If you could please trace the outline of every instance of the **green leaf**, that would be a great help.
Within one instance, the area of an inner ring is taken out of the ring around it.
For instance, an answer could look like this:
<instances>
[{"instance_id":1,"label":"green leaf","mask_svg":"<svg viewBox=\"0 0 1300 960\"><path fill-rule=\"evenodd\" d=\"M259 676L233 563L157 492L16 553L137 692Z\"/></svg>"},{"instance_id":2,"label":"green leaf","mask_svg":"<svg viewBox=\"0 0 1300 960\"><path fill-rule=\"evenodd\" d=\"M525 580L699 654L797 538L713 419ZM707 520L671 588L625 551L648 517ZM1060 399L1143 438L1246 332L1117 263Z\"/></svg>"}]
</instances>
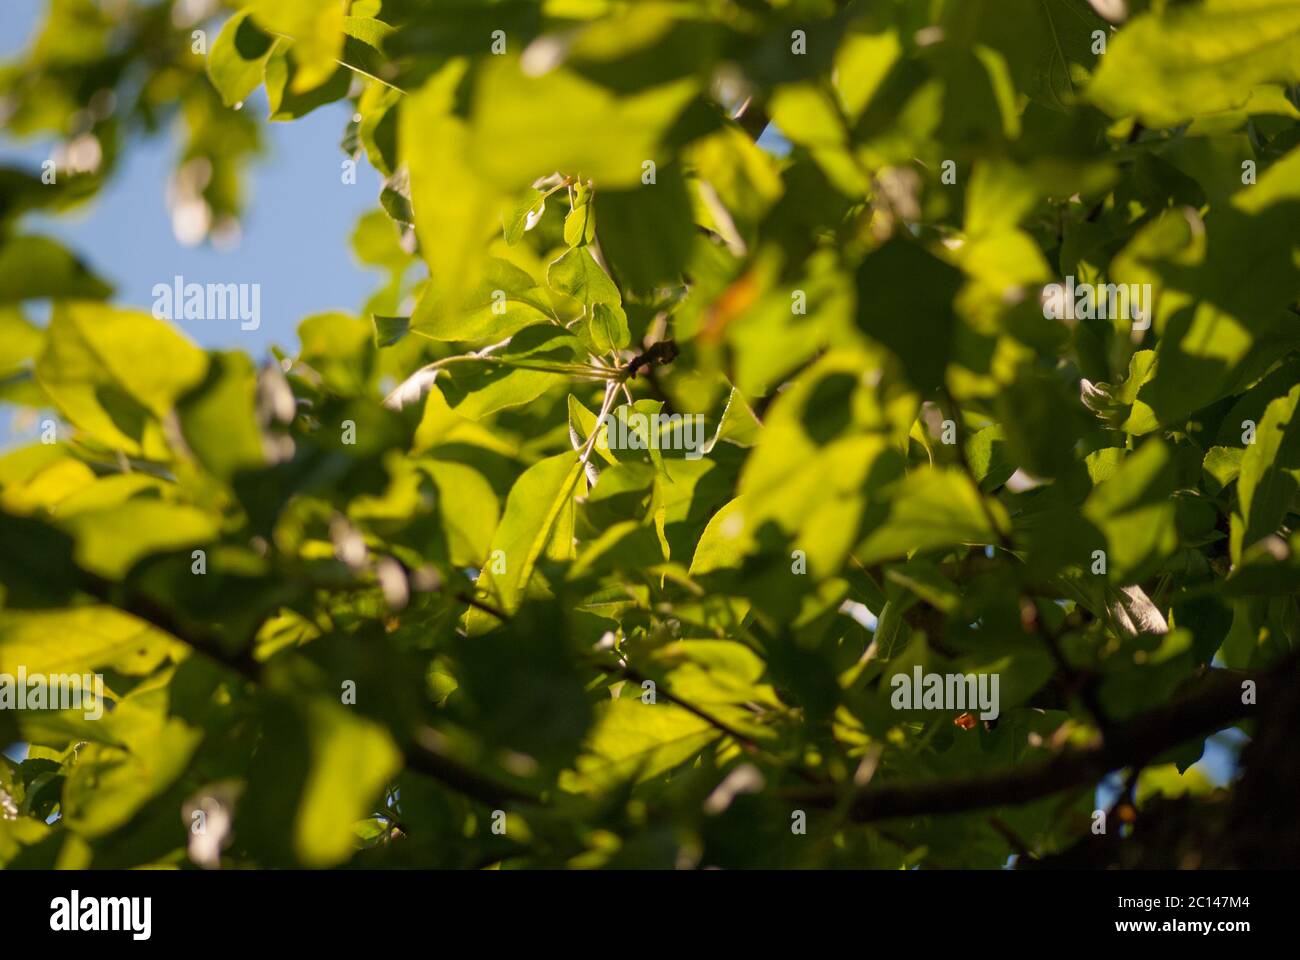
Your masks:
<instances>
[{"instance_id":1,"label":"green leaf","mask_svg":"<svg viewBox=\"0 0 1300 960\"><path fill-rule=\"evenodd\" d=\"M1206 452L1203 463L1203 468L1207 478L1207 485L1214 494L1218 492L1238 478L1244 453L1244 449L1214 446Z\"/></svg>"},{"instance_id":2,"label":"green leaf","mask_svg":"<svg viewBox=\"0 0 1300 960\"><path fill-rule=\"evenodd\" d=\"M410 331L411 317L392 317L372 315L371 319L374 326L375 344L378 348L390 347L401 341Z\"/></svg>"},{"instance_id":3,"label":"green leaf","mask_svg":"<svg viewBox=\"0 0 1300 960\"><path fill-rule=\"evenodd\" d=\"M108 578L119 579L138 561L151 554L206 544L217 536L217 522L206 513L193 507L147 499L133 499L107 510L88 511L71 516L61 524L76 538L76 560L85 569Z\"/></svg>"},{"instance_id":4,"label":"green leaf","mask_svg":"<svg viewBox=\"0 0 1300 960\"><path fill-rule=\"evenodd\" d=\"M343 28L347 36L358 39L375 50L382 50L384 40L395 31L393 27L373 17L353 16L345 16L343 24Z\"/></svg>"},{"instance_id":5,"label":"green leaf","mask_svg":"<svg viewBox=\"0 0 1300 960\"><path fill-rule=\"evenodd\" d=\"M983 8L989 15L981 16L974 31L978 44L973 50L988 78L969 72L976 64L966 60L967 71L954 72L947 78L953 115L946 120L952 135L967 134L961 113L983 103L984 129L990 121L1001 127L1007 119L997 115L1007 93L999 89L1008 81L1000 75L1010 74L1009 82L1039 106L1060 114L1075 103L1087 71L1098 58L1094 51L1094 33L1099 29L1106 33L1107 24L1085 4L1042 3L1038 0L1008 0L999 6ZM983 90L967 90L978 82ZM1027 120L1031 115L1031 109L1024 110Z\"/></svg>"},{"instance_id":6,"label":"green leaf","mask_svg":"<svg viewBox=\"0 0 1300 960\"><path fill-rule=\"evenodd\" d=\"M1199 4L1178 6L1139 14L1114 37L1086 94L1089 100L1114 116L1135 115L1151 126L1171 126L1196 116L1236 108L1248 102L1254 86L1271 81L1290 83L1300 82L1300 3L1288 0L1206 0Z\"/></svg>"},{"instance_id":7,"label":"green leaf","mask_svg":"<svg viewBox=\"0 0 1300 960\"><path fill-rule=\"evenodd\" d=\"M602 190L597 199L600 215L597 228L601 249L613 273L625 288L639 294L647 294L659 287L679 286L696 234L696 230L690 197L680 172L674 166L657 171L656 182L622 190Z\"/></svg>"},{"instance_id":8,"label":"green leaf","mask_svg":"<svg viewBox=\"0 0 1300 960\"><path fill-rule=\"evenodd\" d=\"M621 306L615 303L597 303L592 305L589 328L592 341L599 353L615 352L626 348L630 342L630 335L625 314Z\"/></svg>"},{"instance_id":9,"label":"green leaf","mask_svg":"<svg viewBox=\"0 0 1300 960\"><path fill-rule=\"evenodd\" d=\"M371 805L401 767L401 755L385 728L337 702L337 698L266 696L260 698L258 715L262 722L262 744L250 767L248 789L238 804L235 832L269 853L274 861L313 867L334 866L352 857L356 843L352 826L373 809Z\"/></svg>"},{"instance_id":10,"label":"green leaf","mask_svg":"<svg viewBox=\"0 0 1300 960\"><path fill-rule=\"evenodd\" d=\"M659 145L696 90L695 78L685 78L632 95L618 96L566 69L557 69L536 77L523 74L518 59L508 56L491 57L483 64L474 89L470 118L469 155L478 158L478 175L498 189L511 191L555 171L584 176L602 189L626 187L641 179L644 161L664 161ZM547 110L536 110L537 103L546 103Z\"/></svg>"},{"instance_id":11,"label":"green leaf","mask_svg":"<svg viewBox=\"0 0 1300 960\"><path fill-rule=\"evenodd\" d=\"M299 359L310 366L320 374L327 388L339 394L353 396L367 392L373 370L375 346L371 325L360 319L341 312L331 312L308 317L299 324L298 333L301 344Z\"/></svg>"},{"instance_id":12,"label":"green leaf","mask_svg":"<svg viewBox=\"0 0 1300 960\"><path fill-rule=\"evenodd\" d=\"M584 685L584 677L568 648L569 628L562 613L554 603L527 604L509 624L486 635L466 637L455 648L455 672L459 685L458 694L470 701L466 708L476 727L489 744L520 752L550 770L557 770L572 761L589 726L592 710Z\"/></svg>"},{"instance_id":13,"label":"green leaf","mask_svg":"<svg viewBox=\"0 0 1300 960\"><path fill-rule=\"evenodd\" d=\"M345 13L343 4L320 3L315 0L256 0L251 9L252 18L267 32L291 37L290 51L296 67L290 89L296 94L311 90L326 82L336 72L337 60L343 50Z\"/></svg>"},{"instance_id":14,"label":"green leaf","mask_svg":"<svg viewBox=\"0 0 1300 960\"><path fill-rule=\"evenodd\" d=\"M328 866L346 859L352 850L351 825L364 816L373 798L401 767L401 754L387 732L376 724L336 704L314 699L305 706L310 768L292 827L295 845L300 861L306 866Z\"/></svg>"},{"instance_id":15,"label":"green leaf","mask_svg":"<svg viewBox=\"0 0 1300 960\"><path fill-rule=\"evenodd\" d=\"M1240 563L1243 554L1260 539L1275 531L1287 512L1297 508L1297 494L1300 490L1300 416L1296 413L1300 404L1300 386L1295 386L1286 396L1273 400L1268 406L1258 427L1254 443L1247 446L1242 458L1238 483L1241 523L1233 526L1232 549L1234 562Z\"/></svg>"},{"instance_id":16,"label":"green leaf","mask_svg":"<svg viewBox=\"0 0 1300 960\"><path fill-rule=\"evenodd\" d=\"M504 237L508 245L513 246L519 243L526 232L534 227L545 212L546 196L530 186L515 205L503 211L503 227Z\"/></svg>"},{"instance_id":17,"label":"green leaf","mask_svg":"<svg viewBox=\"0 0 1300 960\"><path fill-rule=\"evenodd\" d=\"M987 492L994 490L1003 485L1015 472L1016 466L1008 457L1004 435L1001 427L995 425L976 432L969 440L967 448L967 455L974 475L982 491Z\"/></svg>"},{"instance_id":18,"label":"green leaf","mask_svg":"<svg viewBox=\"0 0 1300 960\"><path fill-rule=\"evenodd\" d=\"M166 447L156 420L165 416L178 398L205 378L208 358L169 326L145 314L87 303L68 303L54 309L45 350L35 363L38 382L63 415L98 441L130 453L166 458Z\"/></svg>"},{"instance_id":19,"label":"green leaf","mask_svg":"<svg viewBox=\"0 0 1300 960\"><path fill-rule=\"evenodd\" d=\"M366 89L358 105L362 116L357 133L372 166L386 177L392 177L399 164L397 140L399 105L402 94L397 90L381 87L377 84Z\"/></svg>"},{"instance_id":20,"label":"green leaf","mask_svg":"<svg viewBox=\"0 0 1300 960\"><path fill-rule=\"evenodd\" d=\"M1084 504L1083 515L1099 529L1107 539L1108 573L1114 583L1133 583L1154 572L1160 562L1176 548L1178 539L1175 523L1175 506L1171 499L1177 482L1175 465L1165 444L1154 438L1147 441L1135 452L1124 458L1114 475L1098 483Z\"/></svg>"},{"instance_id":21,"label":"green leaf","mask_svg":"<svg viewBox=\"0 0 1300 960\"><path fill-rule=\"evenodd\" d=\"M391 270L401 270L411 261L411 255L401 247L399 232L392 219L379 210L371 210L359 219L351 238L352 250L363 264Z\"/></svg>"},{"instance_id":22,"label":"green leaf","mask_svg":"<svg viewBox=\"0 0 1300 960\"><path fill-rule=\"evenodd\" d=\"M632 691L628 695L598 705L595 727L567 784L570 789L597 793L604 792L625 781L643 782L658 777L696 756L718 737L718 732L705 721L681 708L661 700L653 704L644 704Z\"/></svg>"},{"instance_id":23,"label":"green leaf","mask_svg":"<svg viewBox=\"0 0 1300 960\"><path fill-rule=\"evenodd\" d=\"M17 866L15 862L26 848L38 847L53 831L45 822L28 817L20 817L13 820L0 820L0 865L8 867ZM44 866L54 868L53 860Z\"/></svg>"},{"instance_id":24,"label":"green leaf","mask_svg":"<svg viewBox=\"0 0 1300 960\"><path fill-rule=\"evenodd\" d=\"M643 523L651 496L656 474L654 468L649 463L635 462L620 462L601 472L599 479L589 494L584 510L585 519L598 529L604 529L618 522L630 519Z\"/></svg>"},{"instance_id":25,"label":"green leaf","mask_svg":"<svg viewBox=\"0 0 1300 960\"><path fill-rule=\"evenodd\" d=\"M405 98L401 105L398 141L403 161L409 169L415 224L421 251L440 296L447 304L457 304L480 283L486 263L482 245L502 205L503 191L482 182L478 172L469 129L455 110L459 89L466 78L467 64L462 60L453 60L434 73L424 87ZM522 183L511 184L516 190Z\"/></svg>"},{"instance_id":26,"label":"green leaf","mask_svg":"<svg viewBox=\"0 0 1300 960\"><path fill-rule=\"evenodd\" d=\"M3 590L3 604L8 610L32 607L55 607L65 604L72 596L78 576L72 556L73 541L65 534L38 520L14 516L7 512L0 512L0 530L5 547L0 553L0 586Z\"/></svg>"},{"instance_id":27,"label":"green leaf","mask_svg":"<svg viewBox=\"0 0 1300 960\"><path fill-rule=\"evenodd\" d=\"M305 83L299 79L302 70L283 45L277 45L266 61L264 77L269 107L269 120L284 121L298 119L325 105L341 99L348 94L352 73L342 66L335 66L320 84Z\"/></svg>"},{"instance_id":28,"label":"green leaf","mask_svg":"<svg viewBox=\"0 0 1300 960\"><path fill-rule=\"evenodd\" d=\"M745 537L745 502L741 497L727 503L713 515L698 541L689 570L692 577L740 566L749 546Z\"/></svg>"},{"instance_id":29,"label":"green leaf","mask_svg":"<svg viewBox=\"0 0 1300 960\"><path fill-rule=\"evenodd\" d=\"M177 405L181 431L189 449L208 472L228 481L240 470L258 467L264 463L263 437L258 425L257 377L251 361L243 353L212 353L205 381L183 397Z\"/></svg>"},{"instance_id":30,"label":"green leaf","mask_svg":"<svg viewBox=\"0 0 1300 960\"><path fill-rule=\"evenodd\" d=\"M411 318L411 330L437 340L456 341L498 341L529 325L554 318L553 312L533 278L525 271L506 260L493 257L486 260L483 278L453 310L445 297L434 285L427 288Z\"/></svg>"},{"instance_id":31,"label":"green leaf","mask_svg":"<svg viewBox=\"0 0 1300 960\"><path fill-rule=\"evenodd\" d=\"M571 209L565 220L564 227L564 242L571 247L581 246L591 243L595 237L595 220L591 188L582 182L574 186L574 197Z\"/></svg>"},{"instance_id":32,"label":"green leaf","mask_svg":"<svg viewBox=\"0 0 1300 960\"><path fill-rule=\"evenodd\" d=\"M771 104L772 117L777 126L795 142L808 149L813 159L837 189L850 196L862 194L864 186L863 179L847 148L848 131L828 93L812 81L781 86Z\"/></svg>"},{"instance_id":33,"label":"green leaf","mask_svg":"<svg viewBox=\"0 0 1300 960\"><path fill-rule=\"evenodd\" d=\"M105 299L113 292L112 286L93 274L86 265L57 242L40 236L9 237L0 244L0 304L40 298L64 298Z\"/></svg>"},{"instance_id":34,"label":"green leaf","mask_svg":"<svg viewBox=\"0 0 1300 960\"><path fill-rule=\"evenodd\" d=\"M831 351L806 370L775 400L754 449L742 468L738 490L747 502L742 530L753 537L771 520L794 541L790 547L805 550L810 570L819 576L831 575L841 567L859 535L868 491L883 490L902 473L903 462L884 434L886 426L878 400L860 373L868 357L859 351Z\"/></svg>"},{"instance_id":35,"label":"green leaf","mask_svg":"<svg viewBox=\"0 0 1300 960\"><path fill-rule=\"evenodd\" d=\"M35 210L59 212L75 204L97 188L97 178L74 178L47 182L47 168L43 167L40 174L35 174L16 166L0 164L0 220L7 221L16 220L21 214Z\"/></svg>"},{"instance_id":36,"label":"green leaf","mask_svg":"<svg viewBox=\"0 0 1300 960\"><path fill-rule=\"evenodd\" d=\"M858 305L857 323L866 333L892 350L902 361L912 381L918 388L928 391L942 384L953 324L952 302L960 283L960 273L913 242L896 237L867 257L857 273ZM907 278L907 284L897 282L902 276Z\"/></svg>"},{"instance_id":37,"label":"green leaf","mask_svg":"<svg viewBox=\"0 0 1300 960\"><path fill-rule=\"evenodd\" d=\"M236 13L228 19L213 42L207 61L208 76L220 94L226 106L240 104L262 83L265 66L276 43L276 39L262 31L250 16L252 9L245 9Z\"/></svg>"},{"instance_id":38,"label":"green leaf","mask_svg":"<svg viewBox=\"0 0 1300 960\"><path fill-rule=\"evenodd\" d=\"M437 384L450 407L462 416L478 420L503 409L529 403L548 390L565 382L574 370L583 370L579 362L586 359L586 352L580 340L556 325L538 324L519 331L505 348L482 360L468 359L464 362L450 364L439 371Z\"/></svg>"},{"instance_id":39,"label":"green leaf","mask_svg":"<svg viewBox=\"0 0 1300 960\"><path fill-rule=\"evenodd\" d=\"M471 567L482 563L482 558L489 555L492 536L498 525L500 508L496 494L485 477L472 467L454 462L428 461L424 466L432 478L439 495L439 512L446 531L448 552L452 563L460 567Z\"/></svg>"},{"instance_id":40,"label":"green leaf","mask_svg":"<svg viewBox=\"0 0 1300 960\"><path fill-rule=\"evenodd\" d=\"M745 448L753 446L759 438L761 427L753 408L743 393L733 386L729 392L714 440L710 443L710 448L719 441L725 441L739 447Z\"/></svg>"},{"instance_id":41,"label":"green leaf","mask_svg":"<svg viewBox=\"0 0 1300 960\"><path fill-rule=\"evenodd\" d=\"M492 539L490 554L482 560L483 566L477 582L477 590L494 600L505 613L512 613L518 609L538 560L547 552L565 556L572 553L572 544L553 540L557 530L571 529L574 490L582 470L574 454L564 453L539 461L524 472L511 488L501 522Z\"/></svg>"},{"instance_id":42,"label":"green leaf","mask_svg":"<svg viewBox=\"0 0 1300 960\"><path fill-rule=\"evenodd\" d=\"M140 675L150 673L177 643L170 636L131 616L111 607L94 606L68 609L19 612L10 610L0 615L0 674L16 675L21 666L29 675L40 674L48 675L82 673L110 668L126 674Z\"/></svg>"},{"instance_id":43,"label":"green leaf","mask_svg":"<svg viewBox=\"0 0 1300 960\"><path fill-rule=\"evenodd\" d=\"M547 282L552 289L578 300L585 305L596 303L620 303L619 291L585 246L571 249L549 265L547 273Z\"/></svg>"},{"instance_id":44,"label":"green leaf","mask_svg":"<svg viewBox=\"0 0 1300 960\"><path fill-rule=\"evenodd\" d=\"M887 518L868 534L855 551L855 555L862 564L871 564L884 559L909 556L913 551L922 551L965 543L985 544L997 541L999 531L990 523L992 517L1003 530L1009 525L1005 513L996 501L985 499L976 487L961 473L943 470L923 470L910 475L891 502Z\"/></svg>"},{"instance_id":45,"label":"green leaf","mask_svg":"<svg viewBox=\"0 0 1300 960\"><path fill-rule=\"evenodd\" d=\"M757 740L771 739L776 731L757 720L756 707L776 711L784 708L772 687L763 682L767 672L767 662L742 643L722 640L691 640L672 643L656 650L652 660L643 667L644 671L655 676L662 676L666 686L675 696L702 709L729 727ZM635 686L629 690L634 696L640 692Z\"/></svg>"},{"instance_id":46,"label":"green leaf","mask_svg":"<svg viewBox=\"0 0 1300 960\"><path fill-rule=\"evenodd\" d=\"M14 306L0 307L0 379L23 369L40 351L44 343L44 336L41 330L27 321L18 307Z\"/></svg>"},{"instance_id":47,"label":"green leaf","mask_svg":"<svg viewBox=\"0 0 1300 960\"><path fill-rule=\"evenodd\" d=\"M161 794L183 774L203 734L177 719L167 717L162 705L146 696L139 703L133 699L122 702L101 721L113 743L93 742L79 749L77 763L66 780L62 800L63 824L78 835L89 838L102 837L122 828L151 800Z\"/></svg>"},{"instance_id":48,"label":"green leaf","mask_svg":"<svg viewBox=\"0 0 1300 960\"><path fill-rule=\"evenodd\" d=\"M585 542L584 547L570 571L570 580L617 571L629 574L660 562L666 558L654 528L637 521L629 520L613 524L596 538Z\"/></svg>"}]
</instances>

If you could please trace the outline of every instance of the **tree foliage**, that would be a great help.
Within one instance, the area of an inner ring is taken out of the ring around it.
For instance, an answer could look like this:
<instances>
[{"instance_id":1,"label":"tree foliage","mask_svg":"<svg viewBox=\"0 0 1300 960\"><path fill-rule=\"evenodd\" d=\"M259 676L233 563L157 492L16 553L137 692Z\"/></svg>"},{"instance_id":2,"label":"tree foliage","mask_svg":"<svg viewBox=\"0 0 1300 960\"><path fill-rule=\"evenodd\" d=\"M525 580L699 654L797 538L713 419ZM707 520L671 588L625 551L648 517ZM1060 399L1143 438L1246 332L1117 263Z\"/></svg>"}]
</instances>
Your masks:
<instances>
[{"instance_id":1,"label":"tree foliage","mask_svg":"<svg viewBox=\"0 0 1300 960\"><path fill-rule=\"evenodd\" d=\"M0 710L0 741L31 744L25 760L0 759L0 865L998 866L1007 861L1258 863L1288 848L1269 833L1296 786L1261 787L1295 749L1268 729L1292 717L1300 623L1300 3L1059 0L568 2L561 0L258 0L188 23L189 4L53 0L32 46L0 71L0 103L11 135L57 137L97 163L0 172L0 400L49 420L48 435L0 454L0 674L102 673L108 707L98 720L75 710ZM294 347L263 358L200 348L145 306L108 305L111 288L78 253L28 231L25 214L83 205L113 173L132 140L165 124L179 132L173 201L215 234L244 212L241 177L263 134L254 107L288 122L341 99L352 113L338 157L294 156L298 166L365 160L384 184L351 240L357 258L387 278L361 310L304 318ZM997 675L1000 714L981 723L962 709L895 709L893 677L914 672ZM1236 724L1253 736L1242 786L1225 802L1196 766L1207 735ZM1106 833L1096 832L1096 785L1115 771L1123 784ZM1116 284L1134 292L1131 312L1101 309ZM704 417L696 444L690 418L650 436L663 414Z\"/></svg>"}]
</instances>

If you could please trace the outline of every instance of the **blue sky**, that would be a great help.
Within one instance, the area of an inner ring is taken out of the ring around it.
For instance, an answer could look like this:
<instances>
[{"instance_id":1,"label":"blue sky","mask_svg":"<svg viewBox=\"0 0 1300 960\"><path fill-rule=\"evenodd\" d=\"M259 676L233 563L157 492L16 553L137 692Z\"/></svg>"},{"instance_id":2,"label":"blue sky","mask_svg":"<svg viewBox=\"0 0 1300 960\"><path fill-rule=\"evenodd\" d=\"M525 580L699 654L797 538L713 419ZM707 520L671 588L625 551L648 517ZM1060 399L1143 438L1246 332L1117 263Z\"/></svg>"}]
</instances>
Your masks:
<instances>
[{"instance_id":1,"label":"blue sky","mask_svg":"<svg viewBox=\"0 0 1300 960\"><path fill-rule=\"evenodd\" d=\"M334 309L357 311L382 278L353 260L348 239L359 215L377 205L379 175L362 162L355 185L341 184L339 143L349 114L346 103L329 105L293 123L264 123L267 152L253 163L247 183L247 202L240 244L231 251L182 246L174 237L164 194L178 147L170 131L130 146L114 179L92 203L68 217L28 217L29 230L57 237L117 288L114 301L149 310L153 286L180 273L187 282L260 282L262 323L260 330L243 332L236 321L192 321L179 324L195 341L207 347L238 348L260 354L273 342L293 347L297 323L309 314ZM38 24L45 0L0 0L0 61L23 49ZM50 154L53 141L17 142L0 133L0 164L22 164L35 171ZM265 101L261 92L243 108L265 118Z\"/></svg>"},{"instance_id":2,"label":"blue sky","mask_svg":"<svg viewBox=\"0 0 1300 960\"><path fill-rule=\"evenodd\" d=\"M229 251L183 246L174 237L164 191L174 163L177 144L168 131L130 147L114 179L90 204L65 217L28 217L27 230L56 237L116 286L115 303L150 309L153 286L178 274L193 282L259 282L262 288L262 323L259 331L241 331L237 322L179 322L195 341L207 347L237 348L261 355L273 342L293 347L297 323L310 314L332 309L358 310L382 277L360 266L351 255L349 238L358 217L377 203L379 175L362 162L355 185L341 184L339 143L348 115L347 105L335 103L291 124L265 124L267 152L252 165L247 183L247 204L239 246ZM11 58L25 47L37 27L45 0L0 0L0 61ZM25 166L35 172L52 151L54 140L17 142L0 130L0 164ZM245 108L265 117L265 102L260 93ZM0 449L8 445L7 415L0 411ZM3 752L17 760L26 755L26 744L12 744Z\"/></svg>"}]
</instances>

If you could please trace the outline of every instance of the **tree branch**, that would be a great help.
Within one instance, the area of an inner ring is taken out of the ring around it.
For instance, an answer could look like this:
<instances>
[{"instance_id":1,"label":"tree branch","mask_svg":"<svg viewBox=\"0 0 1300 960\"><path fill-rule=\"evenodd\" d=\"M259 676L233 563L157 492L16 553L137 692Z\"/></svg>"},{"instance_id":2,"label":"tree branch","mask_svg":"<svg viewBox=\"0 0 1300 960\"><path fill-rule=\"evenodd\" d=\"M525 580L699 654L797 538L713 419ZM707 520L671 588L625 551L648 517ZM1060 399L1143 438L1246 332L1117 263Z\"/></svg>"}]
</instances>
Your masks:
<instances>
[{"instance_id":1,"label":"tree branch","mask_svg":"<svg viewBox=\"0 0 1300 960\"><path fill-rule=\"evenodd\" d=\"M909 816L948 814L1002 805L1022 804L1074 787L1096 782L1114 769L1145 762L1193 738L1205 736L1255 714L1254 704L1242 704L1242 680L1238 677L1213 676L1202 689L1112 727L1112 735L1085 747L1069 748L1047 760L1000 772L917 783L902 783L877 786L853 798L848 808L850 820L864 822ZM1280 696L1285 684L1294 684L1297 658L1294 654L1269 672L1256 677L1259 703ZM838 798L831 792L791 791L783 795L788 799L819 808L835 808Z\"/></svg>"},{"instance_id":2,"label":"tree branch","mask_svg":"<svg viewBox=\"0 0 1300 960\"><path fill-rule=\"evenodd\" d=\"M125 591L113 583L82 570L77 589L101 602L126 612L177 638L195 652L227 668L253 684L261 681L262 664L247 650L234 653L227 651L215 634L198 631L179 623L169 611L141 593ZM537 797L520 789L494 781L441 752L436 746L437 734L430 728L418 732L403 748L406 768L437 780L445 786L473 800L492 806L510 802L538 803ZM458 597L467 603L499 616L505 616L493 608L480 602Z\"/></svg>"},{"instance_id":3,"label":"tree branch","mask_svg":"<svg viewBox=\"0 0 1300 960\"><path fill-rule=\"evenodd\" d=\"M765 108L751 95L731 118L756 142L770 122L770 118Z\"/></svg>"},{"instance_id":4,"label":"tree branch","mask_svg":"<svg viewBox=\"0 0 1300 960\"><path fill-rule=\"evenodd\" d=\"M1218 671L1200 679L1200 689L1112 727L1108 736L1084 747L1067 748L1049 759L1000 772L917 783L875 785L851 799L847 810L852 821L867 822L900 817L954 813L1003 805L1023 804L1069 788L1097 782L1112 770L1143 763L1195 737L1208 735L1256 713L1254 705L1241 703L1244 675ZM233 654L224 649L215 635L197 632L178 623L171 613L143 595L125 592L117 585L85 572L77 586L89 595L125 611L177 637L193 649L253 682L260 680L261 664L246 651ZM428 727L414 735L404 750L407 769L429 776L466 797L495 807L510 802L541 803L540 797L485 776L445 754L439 749L440 734ZM1284 684L1294 684L1300 654L1293 654L1268 672L1256 676L1257 702L1267 703L1279 696ZM843 801L842 794L824 788L784 792L784 798L814 808L834 808ZM734 731L726 731L742 742L748 739Z\"/></svg>"}]
</instances>

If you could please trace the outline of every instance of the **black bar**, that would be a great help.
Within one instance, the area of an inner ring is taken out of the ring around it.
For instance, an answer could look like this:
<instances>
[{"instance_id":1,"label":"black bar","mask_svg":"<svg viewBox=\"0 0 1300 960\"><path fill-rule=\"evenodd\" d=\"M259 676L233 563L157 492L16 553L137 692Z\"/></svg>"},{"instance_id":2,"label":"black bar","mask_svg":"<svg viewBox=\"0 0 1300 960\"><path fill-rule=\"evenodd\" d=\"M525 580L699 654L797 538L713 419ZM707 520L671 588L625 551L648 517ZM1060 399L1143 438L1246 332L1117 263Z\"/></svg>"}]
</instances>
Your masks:
<instances>
[{"instance_id":1,"label":"black bar","mask_svg":"<svg viewBox=\"0 0 1300 960\"><path fill-rule=\"evenodd\" d=\"M544 871L183 871L0 872L0 913L8 942L153 944L165 947L275 945L380 948L383 944L407 941L445 948L465 940L470 950L541 949L547 944L617 942L626 945L699 941L772 950L772 934L784 931L813 943L825 937L857 939L865 950L888 942L976 949L980 943L1017 941L1075 945L1141 943L1180 949L1194 939L1226 948L1254 937L1282 937L1296 927L1291 875L1263 872L1140 872L1054 873L1003 871L548 872ZM91 898L150 897L148 939L136 940L132 931L52 931L56 899L69 900L74 889L82 906Z\"/></svg>"}]
</instances>

